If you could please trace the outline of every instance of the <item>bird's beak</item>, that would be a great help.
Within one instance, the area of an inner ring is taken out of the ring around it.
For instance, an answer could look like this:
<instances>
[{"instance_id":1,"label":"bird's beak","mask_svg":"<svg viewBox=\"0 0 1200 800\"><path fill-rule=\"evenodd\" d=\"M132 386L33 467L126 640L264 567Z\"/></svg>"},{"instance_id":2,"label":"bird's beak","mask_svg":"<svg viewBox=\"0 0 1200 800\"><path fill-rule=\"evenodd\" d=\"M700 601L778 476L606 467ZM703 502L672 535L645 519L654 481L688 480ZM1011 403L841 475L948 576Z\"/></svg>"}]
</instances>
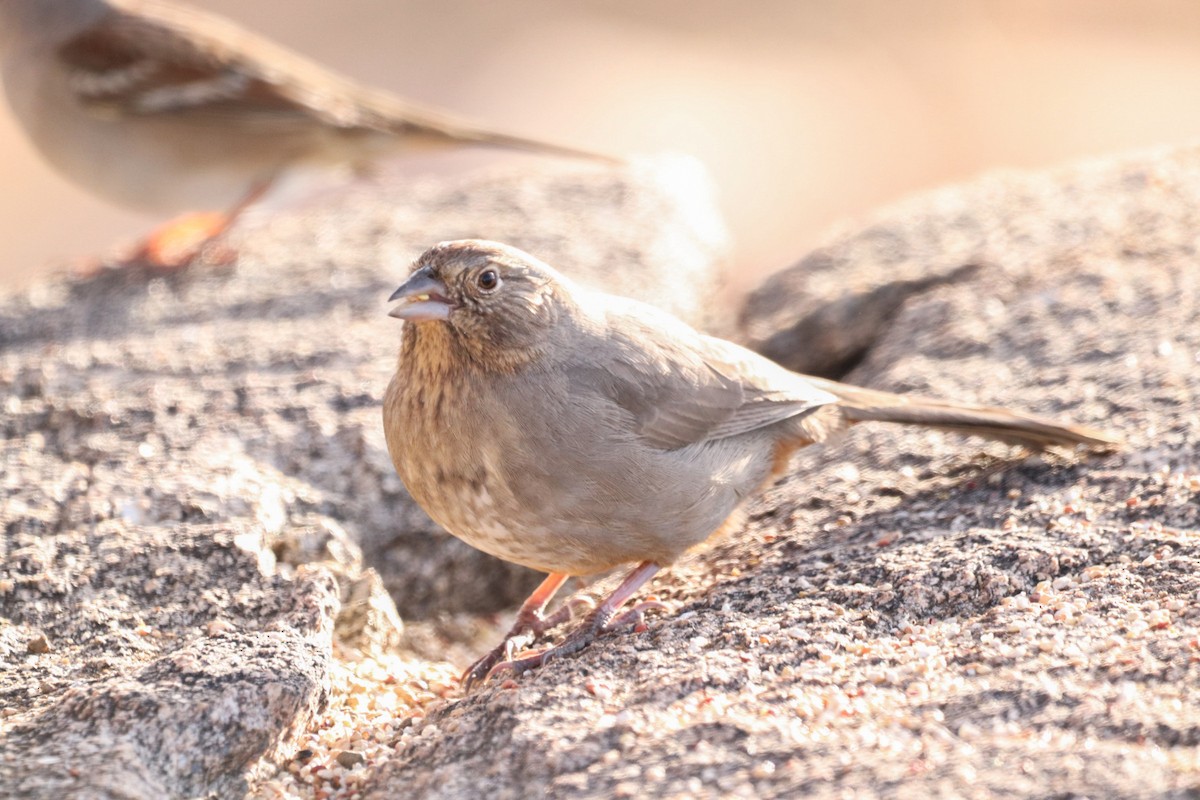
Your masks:
<instances>
[{"instance_id":1,"label":"bird's beak","mask_svg":"<svg viewBox=\"0 0 1200 800\"><path fill-rule=\"evenodd\" d=\"M401 304L390 310L389 316L412 322L443 321L448 318L455 305L449 297L445 284L433 275L427 266L412 273L406 281L388 298L388 302L400 300Z\"/></svg>"}]
</instances>

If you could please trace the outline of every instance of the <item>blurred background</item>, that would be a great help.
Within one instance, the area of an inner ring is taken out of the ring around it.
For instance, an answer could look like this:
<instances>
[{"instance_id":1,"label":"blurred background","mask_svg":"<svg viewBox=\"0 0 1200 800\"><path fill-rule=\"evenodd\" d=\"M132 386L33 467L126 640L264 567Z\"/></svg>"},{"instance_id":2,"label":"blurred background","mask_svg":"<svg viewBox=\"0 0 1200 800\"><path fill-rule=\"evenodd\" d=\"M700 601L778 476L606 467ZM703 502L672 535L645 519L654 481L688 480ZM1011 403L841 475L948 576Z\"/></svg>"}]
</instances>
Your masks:
<instances>
[{"instance_id":1,"label":"blurred background","mask_svg":"<svg viewBox=\"0 0 1200 800\"><path fill-rule=\"evenodd\" d=\"M363 82L505 129L619 153L678 150L696 155L712 171L735 242L735 283L744 285L797 259L833 225L901 195L998 167L1041 167L1083 156L1200 137L1200 4L1194 0L854 0L836 3L813 0L400 0L195 0L195 5L225 15ZM95 200L51 172L25 141L4 109L0 122L0 286L25 283L38 273L144 233L156 222Z\"/></svg>"}]
</instances>

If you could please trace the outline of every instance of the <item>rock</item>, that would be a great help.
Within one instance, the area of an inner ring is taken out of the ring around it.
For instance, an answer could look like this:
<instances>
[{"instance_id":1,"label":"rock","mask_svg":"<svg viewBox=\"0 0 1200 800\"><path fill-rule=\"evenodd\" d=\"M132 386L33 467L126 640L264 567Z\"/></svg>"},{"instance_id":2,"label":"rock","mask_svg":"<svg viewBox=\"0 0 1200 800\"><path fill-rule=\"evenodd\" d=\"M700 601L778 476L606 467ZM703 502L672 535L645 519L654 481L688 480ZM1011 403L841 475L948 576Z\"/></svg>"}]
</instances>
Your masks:
<instances>
[{"instance_id":1,"label":"rock","mask_svg":"<svg viewBox=\"0 0 1200 800\"><path fill-rule=\"evenodd\" d=\"M364 566L361 549L344 528L329 518L314 517L294 519L288 527L277 532L268 545L278 562L295 566L319 563L331 572L338 584L339 608L334 621L335 636L343 644L369 652L386 652L399 647L405 627L377 570Z\"/></svg>"},{"instance_id":2,"label":"rock","mask_svg":"<svg viewBox=\"0 0 1200 800\"><path fill-rule=\"evenodd\" d=\"M325 701L335 592L329 576L320 572L290 580L264 577L256 554L239 548L232 533L215 526L181 525L131 529L118 520L105 520L93 530L67 530L55 535L17 534L28 544L14 549L4 566L26 575L0 601L5 623L51 630L57 645L51 655L33 656L0 674L0 692L7 715L0 730L0 786L21 786L20 797L48 798L112 796L143 798L245 793L249 768L261 759L273 766ZM201 623L215 617L235 618L229 631L210 636Z\"/></svg>"},{"instance_id":3,"label":"rock","mask_svg":"<svg viewBox=\"0 0 1200 800\"><path fill-rule=\"evenodd\" d=\"M1116 158L1041 174L1006 173L914 198L878 215L864 230L844 234L755 295L742 318L753 342L782 342L819 318L851 320L870 309L849 344L818 345L817 371L856 365L848 380L886 388L1010 405L1118 430L1129 440L1122 453L1090 457L1053 453L1018 462L1009 448L927 431L861 426L834 445L801 453L790 474L749 507L746 528L677 565L650 590L678 607L643 633L613 636L525 676L440 705L403 730L391 760L365 779L364 797L459 797L486 785L489 796L870 796L900 792L914 796L1184 796L1195 786L1200 728L1200 467L1194 431L1200 430L1200 279L1194 249L1200 222L1200 154L1190 147ZM789 345L776 356L808 357Z\"/></svg>"},{"instance_id":4,"label":"rock","mask_svg":"<svg viewBox=\"0 0 1200 800\"><path fill-rule=\"evenodd\" d=\"M1157 194L1156 174L1136 172L1154 158L1130 160L1130 174L1115 174L1111 168L1070 169L1054 174L996 172L964 187L949 187L912 198L880 212L860 228L848 229L792 266L770 278L749 296L738 321L743 337L753 347L795 370L816 374L839 374L854 366L884 334L896 328L896 316L916 297L932 294L942 285L976 286L973 277L983 272L994 281L1013 283L1018 293L1024 283L1059 267L1046 258L1083 260L1112 253L1114 239L1133 235L1144 244L1155 244L1160 234L1178 235L1178 231L1129 231L1129 213L1151 217L1182 198ZM1178 224L1177 220L1155 219L1155 225ZM1113 187L1113 181L1130 180L1129 186Z\"/></svg>"},{"instance_id":5,"label":"rock","mask_svg":"<svg viewBox=\"0 0 1200 800\"><path fill-rule=\"evenodd\" d=\"M555 264L613 285L689 289L700 320L717 253L705 222L647 166L620 173L573 167L404 188L370 184L242 230L237 270L152 279L108 273L88 282L54 280L0 303L0 448L0 784L30 797L276 796L338 787L365 797L552 796L1026 795L1183 796L1195 786L1200 690L1200 472L1194 431L1200 428L1200 281L1194 261L1200 226L1200 154L1184 149L1117 158L1044 174L1004 174L911 199L838 239L770 285L777 304L749 303L741 319L753 342L783 341L825 314L851 324L851 334L812 348L820 368L874 386L1010 405L1121 430L1129 446L1108 457L1050 453L1017 463L1013 450L932 432L860 426L834 445L801 453L790 474L749 507L745 527L656 579L651 591L676 609L512 682L498 682L465 699L451 693L453 666L384 658L400 634L398 619L369 570L378 570L407 621L445 611L491 610L518 597L526 576L440 536L406 498L383 450L378 405L398 340L384 301L412 256L432 240L473 235L513 241ZM368 724L342 732L327 715L359 708ZM39 634L54 644L47 654L27 651ZM349 768L336 757L349 750L364 757Z\"/></svg>"},{"instance_id":6,"label":"rock","mask_svg":"<svg viewBox=\"0 0 1200 800\"><path fill-rule=\"evenodd\" d=\"M241 259L232 271L200 267L167 277L112 271L85 279L60 277L0 300L0 494L0 787L19 787L22 798L237 796L309 742L307 731L331 708L330 686L354 686L356 701L375 715L434 698L446 678L398 684L418 668L393 660L403 629L393 596L405 616L420 618L435 611L497 610L521 596L534 575L483 556L440 531L411 502L393 471L383 443L379 402L397 356L399 324L387 317L387 297L419 253L437 240L473 236L503 239L527 248L585 281L605 283L673 307L697 323L716 324L712 299L725 242L695 164L666 159L615 170L569 164L414 184L363 183L278 215L249 220L231 235ZM371 707L370 680L386 686L389 705ZM363 676L340 661L363 655Z\"/></svg>"}]
</instances>

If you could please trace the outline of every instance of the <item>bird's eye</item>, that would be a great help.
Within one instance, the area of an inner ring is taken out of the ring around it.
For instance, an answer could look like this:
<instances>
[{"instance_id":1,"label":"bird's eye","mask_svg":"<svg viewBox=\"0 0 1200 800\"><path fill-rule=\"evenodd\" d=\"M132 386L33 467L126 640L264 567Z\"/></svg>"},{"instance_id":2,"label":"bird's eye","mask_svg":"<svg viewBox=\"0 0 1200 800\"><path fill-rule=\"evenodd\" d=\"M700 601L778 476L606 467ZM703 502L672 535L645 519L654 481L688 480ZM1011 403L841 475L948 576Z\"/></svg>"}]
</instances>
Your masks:
<instances>
[{"instance_id":1,"label":"bird's eye","mask_svg":"<svg viewBox=\"0 0 1200 800\"><path fill-rule=\"evenodd\" d=\"M479 287L485 291L493 291L500 285L500 278L496 270L492 269L486 269L477 276L476 282Z\"/></svg>"}]
</instances>

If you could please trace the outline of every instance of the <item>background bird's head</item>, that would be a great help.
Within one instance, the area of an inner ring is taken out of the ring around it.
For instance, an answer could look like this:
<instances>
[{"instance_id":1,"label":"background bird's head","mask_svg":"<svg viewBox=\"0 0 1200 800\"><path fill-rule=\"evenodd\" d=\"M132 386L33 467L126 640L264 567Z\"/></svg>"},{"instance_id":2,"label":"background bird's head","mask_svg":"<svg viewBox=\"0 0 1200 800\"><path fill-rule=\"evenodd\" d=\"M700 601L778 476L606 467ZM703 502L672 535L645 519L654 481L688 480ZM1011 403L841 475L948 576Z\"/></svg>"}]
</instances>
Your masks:
<instances>
[{"instance_id":1,"label":"background bird's head","mask_svg":"<svg viewBox=\"0 0 1200 800\"><path fill-rule=\"evenodd\" d=\"M572 291L566 279L554 269L518 249L497 243L479 240L464 240L439 243L419 256L408 279L388 299L400 302L389 315L406 321L405 344L445 345L486 368L512 367L545 354L557 338L551 334L573 307Z\"/></svg>"}]
</instances>

